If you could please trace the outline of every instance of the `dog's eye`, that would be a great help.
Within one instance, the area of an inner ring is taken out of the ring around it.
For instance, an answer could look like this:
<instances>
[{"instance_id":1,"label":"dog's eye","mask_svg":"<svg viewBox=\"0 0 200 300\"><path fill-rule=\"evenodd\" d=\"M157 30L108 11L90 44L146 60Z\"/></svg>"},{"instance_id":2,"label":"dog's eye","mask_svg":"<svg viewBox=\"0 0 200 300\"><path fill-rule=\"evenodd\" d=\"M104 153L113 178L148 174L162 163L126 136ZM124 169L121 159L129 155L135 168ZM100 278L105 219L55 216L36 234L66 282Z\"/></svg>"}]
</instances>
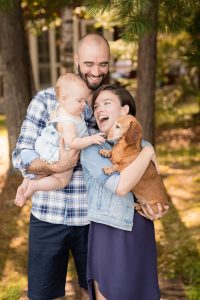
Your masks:
<instances>
[{"instance_id":1,"label":"dog's eye","mask_svg":"<svg viewBox=\"0 0 200 300\"><path fill-rule=\"evenodd\" d=\"M119 129L121 127L118 125L116 125L116 128Z\"/></svg>"}]
</instances>

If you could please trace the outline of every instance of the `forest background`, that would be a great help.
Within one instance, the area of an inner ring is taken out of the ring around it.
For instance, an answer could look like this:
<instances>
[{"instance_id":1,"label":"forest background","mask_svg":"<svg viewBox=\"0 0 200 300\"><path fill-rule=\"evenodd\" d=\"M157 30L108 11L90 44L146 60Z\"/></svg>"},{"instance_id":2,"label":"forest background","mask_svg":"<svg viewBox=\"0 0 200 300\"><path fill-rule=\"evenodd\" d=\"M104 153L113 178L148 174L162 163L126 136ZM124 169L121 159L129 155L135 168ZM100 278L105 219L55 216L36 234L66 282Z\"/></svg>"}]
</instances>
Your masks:
<instances>
[{"instance_id":1,"label":"forest background","mask_svg":"<svg viewBox=\"0 0 200 300\"><path fill-rule=\"evenodd\" d=\"M162 299L171 300L182 299L195 300L200 299L200 225L199 217L200 207L199 197L200 187L200 155L199 150L200 138L200 1L169 0L153 1L143 0L139 1L129 0L78 1L12 0L6 1L0 0L0 95L3 99L4 109L0 117L0 242L0 299L26 299L27 280L26 275L27 243L30 204L21 209L12 206L17 185L21 180L21 176L13 170L10 160L28 104L36 91L34 83L27 42L27 31L32 30L38 36L53 26L59 28L60 66L61 71L73 71L73 66L67 57L73 54L72 38L73 34L72 18L94 20L93 32L99 32L103 28L116 37L110 43L112 56L111 81L127 87L136 97L138 118L142 124L144 136L155 145L164 181L168 191L170 202L170 212L160 221L155 222L158 251L158 262ZM68 279L68 299L79 299L79 292L76 282L75 270L71 261ZM116 66L120 62L127 62L132 65L130 72L118 72Z\"/></svg>"}]
</instances>

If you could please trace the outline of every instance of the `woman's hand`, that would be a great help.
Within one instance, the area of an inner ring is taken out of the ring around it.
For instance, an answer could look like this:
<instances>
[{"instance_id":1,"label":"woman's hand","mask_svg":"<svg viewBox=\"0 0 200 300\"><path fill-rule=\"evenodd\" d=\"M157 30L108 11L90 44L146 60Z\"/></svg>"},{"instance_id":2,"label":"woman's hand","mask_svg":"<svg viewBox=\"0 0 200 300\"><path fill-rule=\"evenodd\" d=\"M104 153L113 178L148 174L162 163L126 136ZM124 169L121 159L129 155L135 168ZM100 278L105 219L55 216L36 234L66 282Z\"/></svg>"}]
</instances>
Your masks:
<instances>
[{"instance_id":1,"label":"woman's hand","mask_svg":"<svg viewBox=\"0 0 200 300\"><path fill-rule=\"evenodd\" d=\"M157 220L164 216L167 212L169 208L169 206L167 205L163 205L163 206L159 203L157 203L158 211L158 213L155 213L151 207L151 206L147 204L147 205L144 206L140 205L140 206L142 210L138 211L139 214L148 219L153 220Z\"/></svg>"}]
</instances>

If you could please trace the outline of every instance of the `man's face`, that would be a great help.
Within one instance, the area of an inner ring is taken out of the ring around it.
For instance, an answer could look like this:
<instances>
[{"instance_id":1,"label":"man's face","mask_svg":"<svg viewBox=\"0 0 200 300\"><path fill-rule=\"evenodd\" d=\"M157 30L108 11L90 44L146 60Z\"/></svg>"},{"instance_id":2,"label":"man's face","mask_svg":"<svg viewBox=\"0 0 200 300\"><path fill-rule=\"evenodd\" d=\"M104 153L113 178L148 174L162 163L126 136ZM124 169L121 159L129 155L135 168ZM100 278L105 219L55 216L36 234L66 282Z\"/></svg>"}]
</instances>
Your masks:
<instances>
[{"instance_id":1,"label":"man's face","mask_svg":"<svg viewBox=\"0 0 200 300\"><path fill-rule=\"evenodd\" d=\"M79 75L86 83L89 89L94 90L95 90L104 83L104 82L108 75L109 67L109 50L107 45L105 44L96 45L92 44L90 46L89 42L87 45L83 45L79 51L78 55L75 57L75 61L77 65Z\"/></svg>"}]
</instances>

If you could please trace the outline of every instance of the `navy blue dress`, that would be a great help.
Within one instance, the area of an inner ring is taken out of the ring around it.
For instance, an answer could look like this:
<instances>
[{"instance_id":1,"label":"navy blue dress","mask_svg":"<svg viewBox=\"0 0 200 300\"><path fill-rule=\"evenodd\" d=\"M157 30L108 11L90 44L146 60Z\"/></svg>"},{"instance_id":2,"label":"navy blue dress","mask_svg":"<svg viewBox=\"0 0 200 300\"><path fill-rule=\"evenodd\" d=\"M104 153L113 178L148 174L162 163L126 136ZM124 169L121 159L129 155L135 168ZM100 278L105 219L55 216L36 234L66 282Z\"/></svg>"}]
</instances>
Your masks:
<instances>
[{"instance_id":1,"label":"navy blue dress","mask_svg":"<svg viewBox=\"0 0 200 300\"><path fill-rule=\"evenodd\" d=\"M90 226L88 250L88 259L87 276L90 299L95 300L95 296L92 281L95 280L98 282L99 289L103 296L108 300L160 300L157 271L157 255L154 229L154 225L152 221L148 220L135 212L134 216L133 229L131 232L118 229L102 224L92 222Z\"/></svg>"}]
</instances>

